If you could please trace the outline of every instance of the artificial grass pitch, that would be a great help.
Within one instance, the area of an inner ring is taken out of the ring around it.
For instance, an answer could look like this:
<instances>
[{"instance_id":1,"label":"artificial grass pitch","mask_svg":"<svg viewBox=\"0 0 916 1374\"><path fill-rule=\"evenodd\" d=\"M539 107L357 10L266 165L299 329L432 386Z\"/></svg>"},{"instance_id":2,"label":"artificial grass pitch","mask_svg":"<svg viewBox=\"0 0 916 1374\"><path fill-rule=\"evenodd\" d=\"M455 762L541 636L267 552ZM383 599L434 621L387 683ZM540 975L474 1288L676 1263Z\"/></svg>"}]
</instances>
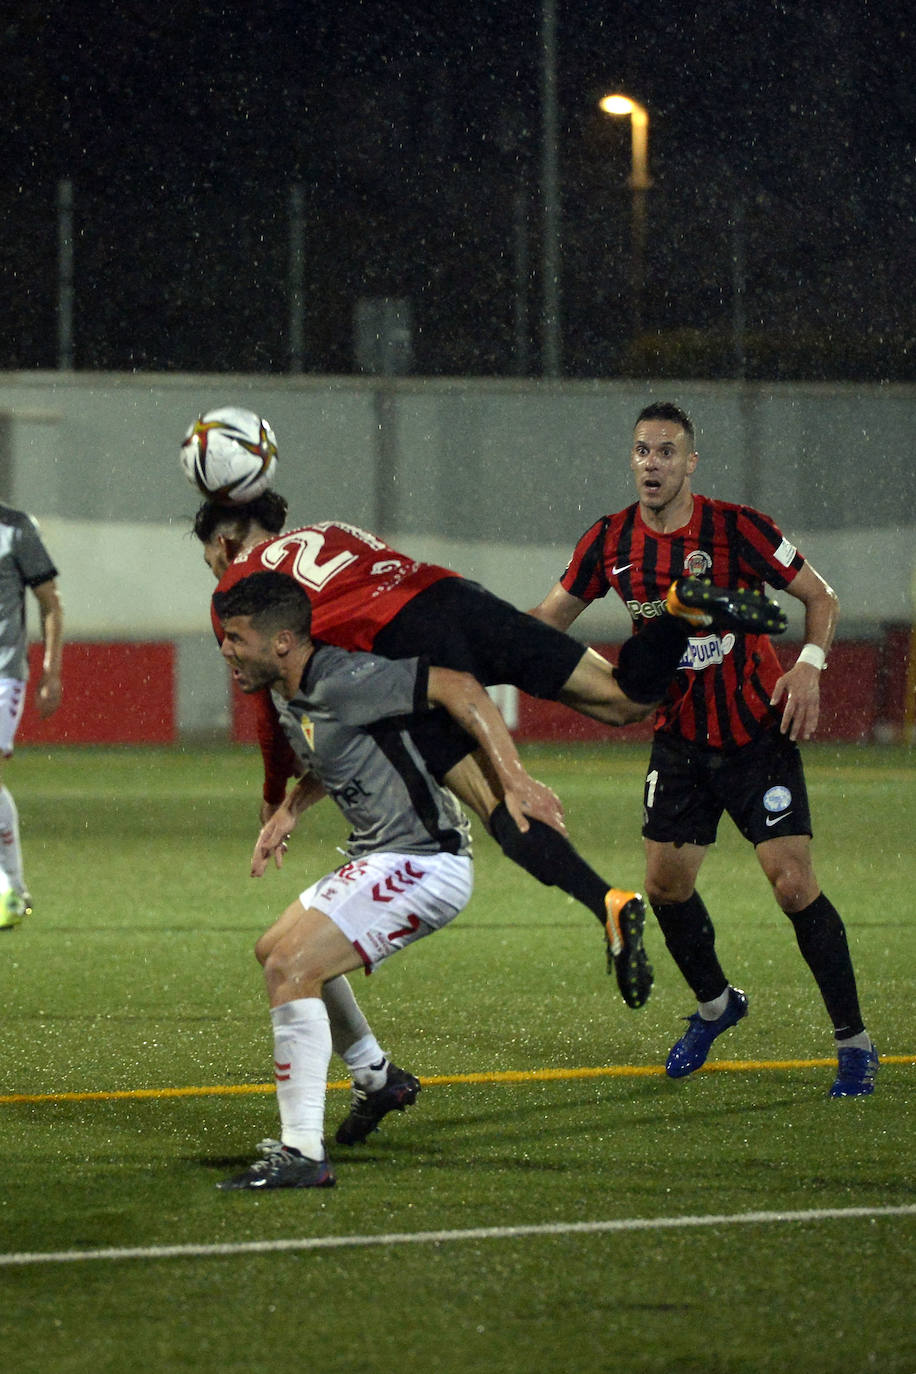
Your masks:
<instances>
[{"instance_id":1,"label":"artificial grass pitch","mask_svg":"<svg viewBox=\"0 0 916 1374\"><path fill-rule=\"evenodd\" d=\"M19 751L6 776L18 801L35 915L0 941L5 991L0 1134L7 1182L0 1197L0 1256L223 1246L227 1253L2 1265L4 1366L12 1371L236 1370L304 1363L333 1370L620 1370L683 1374L803 1369L828 1374L916 1367L906 1285L914 1216L885 1210L912 1203L907 1116L913 1080L911 893L916 776L904 750L807 749L818 877L847 922L867 1021L885 1061L873 1099L829 1102L831 1035L809 976L749 848L724 825L702 879L726 970L751 995L751 1015L715 1046L710 1063L732 1064L675 1084L658 1071L691 1005L651 920L648 938L657 987L643 1011L626 1010L605 971L602 932L591 914L519 873L478 833L476 896L455 924L353 985L384 1047L425 1082L416 1107L387 1119L365 1146L332 1151L339 1184L334 1191L224 1196L213 1185L278 1128L269 1082L271 1039L253 940L299 889L336 863L344 826L329 806L316 809L295 837L285 868L256 884L246 876L257 816L257 764L248 751ZM638 828L644 748L528 751L529 766L566 800L570 832L594 865L617 884L639 886L642 864ZM439 1240L254 1253L234 1247L273 1242L411 1236L440 1232ZM569 1227L689 1218L703 1224L601 1231ZM328 1092L329 1135L346 1111L345 1090Z\"/></svg>"}]
</instances>

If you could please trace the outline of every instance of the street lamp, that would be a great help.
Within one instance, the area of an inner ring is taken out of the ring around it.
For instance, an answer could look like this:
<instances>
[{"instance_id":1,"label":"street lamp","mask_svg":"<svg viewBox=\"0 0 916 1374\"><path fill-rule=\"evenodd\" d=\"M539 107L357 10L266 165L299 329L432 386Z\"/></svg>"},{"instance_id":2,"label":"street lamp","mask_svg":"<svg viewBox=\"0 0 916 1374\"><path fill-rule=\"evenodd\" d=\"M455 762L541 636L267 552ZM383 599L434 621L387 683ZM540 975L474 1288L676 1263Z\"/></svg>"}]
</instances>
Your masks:
<instances>
[{"instance_id":1,"label":"street lamp","mask_svg":"<svg viewBox=\"0 0 916 1374\"><path fill-rule=\"evenodd\" d=\"M648 170L648 110L630 97L620 94L611 94L603 97L598 103L601 110L610 116L629 116L631 121L632 146L630 186L632 194L631 225L631 295L632 329L634 337L640 332L642 319L642 299L645 270L646 236L646 193L652 185Z\"/></svg>"}]
</instances>

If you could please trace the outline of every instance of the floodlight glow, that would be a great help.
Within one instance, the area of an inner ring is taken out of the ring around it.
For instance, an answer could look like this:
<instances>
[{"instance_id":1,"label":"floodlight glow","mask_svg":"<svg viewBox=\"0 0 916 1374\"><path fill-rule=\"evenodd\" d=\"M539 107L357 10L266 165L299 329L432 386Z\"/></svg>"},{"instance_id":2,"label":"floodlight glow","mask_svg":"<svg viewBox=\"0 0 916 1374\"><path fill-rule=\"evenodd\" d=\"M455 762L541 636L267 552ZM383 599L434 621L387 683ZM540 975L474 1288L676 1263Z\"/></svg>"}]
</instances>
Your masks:
<instances>
[{"instance_id":1,"label":"floodlight glow","mask_svg":"<svg viewBox=\"0 0 916 1374\"><path fill-rule=\"evenodd\" d=\"M624 95L614 94L603 97L599 102L599 107L606 113L613 115L630 115L634 110L636 103Z\"/></svg>"}]
</instances>

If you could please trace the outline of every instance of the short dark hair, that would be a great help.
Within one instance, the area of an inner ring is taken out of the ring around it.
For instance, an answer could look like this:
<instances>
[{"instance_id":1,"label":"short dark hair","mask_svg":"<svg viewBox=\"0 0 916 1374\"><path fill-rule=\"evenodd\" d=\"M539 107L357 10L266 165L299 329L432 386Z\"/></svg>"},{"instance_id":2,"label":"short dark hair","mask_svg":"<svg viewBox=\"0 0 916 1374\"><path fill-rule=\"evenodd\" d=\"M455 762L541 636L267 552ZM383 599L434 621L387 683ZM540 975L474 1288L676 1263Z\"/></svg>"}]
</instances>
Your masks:
<instances>
[{"instance_id":1,"label":"short dark hair","mask_svg":"<svg viewBox=\"0 0 916 1374\"><path fill-rule=\"evenodd\" d=\"M312 612L310 599L301 584L287 574L271 571L260 571L243 578L224 591L216 591L213 596L214 610L222 623L237 616L249 616L256 629L272 632L287 629L303 640L310 637Z\"/></svg>"},{"instance_id":2,"label":"short dark hair","mask_svg":"<svg viewBox=\"0 0 916 1374\"><path fill-rule=\"evenodd\" d=\"M673 403L669 402L655 402L644 407L637 417L634 427L644 421L659 420L677 424L684 429L692 449L695 443L695 434L694 425L688 413Z\"/></svg>"},{"instance_id":3,"label":"short dark hair","mask_svg":"<svg viewBox=\"0 0 916 1374\"><path fill-rule=\"evenodd\" d=\"M204 544L209 543L218 532L227 533L238 539L244 539L254 522L271 533L280 533L284 527L288 508L287 500L270 488L251 501L237 505L229 505L207 500L202 503L194 518L193 533Z\"/></svg>"}]
</instances>

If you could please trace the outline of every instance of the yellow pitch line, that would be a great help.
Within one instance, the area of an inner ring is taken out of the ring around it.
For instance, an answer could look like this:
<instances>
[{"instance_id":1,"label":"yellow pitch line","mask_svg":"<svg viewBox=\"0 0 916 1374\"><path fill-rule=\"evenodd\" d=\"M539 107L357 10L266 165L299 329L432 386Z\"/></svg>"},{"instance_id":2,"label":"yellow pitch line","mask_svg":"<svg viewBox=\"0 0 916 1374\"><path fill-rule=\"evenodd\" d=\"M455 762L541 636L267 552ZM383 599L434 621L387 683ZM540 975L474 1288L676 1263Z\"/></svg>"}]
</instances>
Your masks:
<instances>
[{"instance_id":1,"label":"yellow pitch line","mask_svg":"<svg viewBox=\"0 0 916 1374\"><path fill-rule=\"evenodd\" d=\"M584 1079L605 1077L620 1078L660 1076L664 1074L663 1066L620 1065L576 1068L548 1068L526 1071L498 1071L421 1077L423 1086L445 1086L467 1084L490 1085ZM257 1084L193 1086L171 1088L0 1095L0 1105L72 1102L159 1099L169 1098L269 1094L275 1091L273 1083ZM770 1061L719 1061L704 1066L699 1072L748 1072L835 1066L835 1058ZM882 1056L882 1064L916 1065L916 1055ZM347 1080L328 1083L328 1090L348 1090L351 1084Z\"/></svg>"}]
</instances>

